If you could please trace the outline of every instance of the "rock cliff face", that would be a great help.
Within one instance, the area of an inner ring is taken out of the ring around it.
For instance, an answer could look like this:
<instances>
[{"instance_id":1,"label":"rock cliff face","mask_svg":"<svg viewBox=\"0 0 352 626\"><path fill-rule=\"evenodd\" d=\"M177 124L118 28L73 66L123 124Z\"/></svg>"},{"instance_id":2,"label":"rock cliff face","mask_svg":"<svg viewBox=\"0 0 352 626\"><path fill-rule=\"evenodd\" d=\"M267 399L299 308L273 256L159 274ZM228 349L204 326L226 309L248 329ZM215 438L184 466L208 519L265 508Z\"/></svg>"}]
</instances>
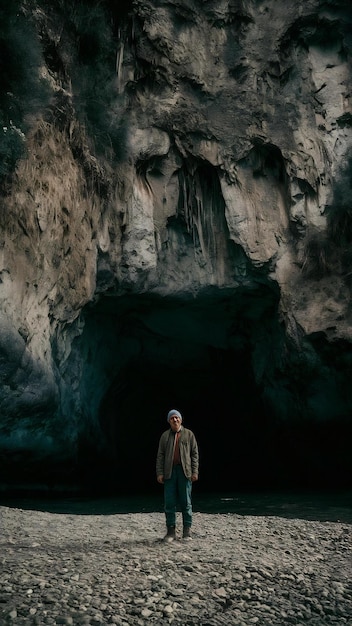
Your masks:
<instances>
[{"instance_id":1,"label":"rock cliff face","mask_svg":"<svg viewBox=\"0 0 352 626\"><path fill-rule=\"evenodd\" d=\"M177 406L200 439L204 485L215 487L214 472L228 476L222 487L267 484L305 484L345 484L351 464L347 440L351 435L352 375L351 274L352 208L351 163L352 129L351 75L352 15L346 1L285 0L137 0L131 3L54 1L22 1L2 10L2 95L0 100L2 128L0 283L0 449L5 481L76 484L133 467L143 474L146 488L153 476L156 444L170 406Z\"/></svg>"}]
</instances>

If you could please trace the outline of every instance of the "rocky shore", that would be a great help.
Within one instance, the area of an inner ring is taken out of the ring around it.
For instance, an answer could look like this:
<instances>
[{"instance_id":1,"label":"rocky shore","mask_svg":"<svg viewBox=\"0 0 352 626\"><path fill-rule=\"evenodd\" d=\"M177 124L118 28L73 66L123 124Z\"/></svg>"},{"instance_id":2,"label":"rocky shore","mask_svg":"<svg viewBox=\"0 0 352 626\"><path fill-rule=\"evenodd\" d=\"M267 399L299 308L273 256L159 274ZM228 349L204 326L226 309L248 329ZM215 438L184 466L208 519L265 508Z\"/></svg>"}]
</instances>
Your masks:
<instances>
[{"instance_id":1,"label":"rocky shore","mask_svg":"<svg viewBox=\"0 0 352 626\"><path fill-rule=\"evenodd\" d=\"M170 624L188 626L248 626L255 623L261 626L280 626L292 624L297 626L352 625L352 515L341 520L308 519L308 515L252 515L229 512L209 513L194 511L193 541L185 542L181 538L168 545L161 541L165 531L163 513L158 511L122 512L101 512L98 507L92 510L37 510L16 506L0 506L1 523L0 570L0 625L135 626L146 626L150 624Z\"/></svg>"}]
</instances>

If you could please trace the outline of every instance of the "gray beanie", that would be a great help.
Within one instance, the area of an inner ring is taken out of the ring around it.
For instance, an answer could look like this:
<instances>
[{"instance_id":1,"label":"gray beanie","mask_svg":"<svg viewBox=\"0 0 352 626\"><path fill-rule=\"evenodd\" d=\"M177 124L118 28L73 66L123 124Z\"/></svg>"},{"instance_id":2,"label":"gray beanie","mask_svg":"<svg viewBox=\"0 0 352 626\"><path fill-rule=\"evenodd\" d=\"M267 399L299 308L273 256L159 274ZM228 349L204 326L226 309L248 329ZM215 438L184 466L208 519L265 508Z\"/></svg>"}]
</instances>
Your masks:
<instances>
[{"instance_id":1,"label":"gray beanie","mask_svg":"<svg viewBox=\"0 0 352 626\"><path fill-rule=\"evenodd\" d=\"M172 409L174 410L170 410L167 417L167 421L169 422L171 417L174 415L178 416L181 420L182 422L182 417L180 412L178 410Z\"/></svg>"}]
</instances>

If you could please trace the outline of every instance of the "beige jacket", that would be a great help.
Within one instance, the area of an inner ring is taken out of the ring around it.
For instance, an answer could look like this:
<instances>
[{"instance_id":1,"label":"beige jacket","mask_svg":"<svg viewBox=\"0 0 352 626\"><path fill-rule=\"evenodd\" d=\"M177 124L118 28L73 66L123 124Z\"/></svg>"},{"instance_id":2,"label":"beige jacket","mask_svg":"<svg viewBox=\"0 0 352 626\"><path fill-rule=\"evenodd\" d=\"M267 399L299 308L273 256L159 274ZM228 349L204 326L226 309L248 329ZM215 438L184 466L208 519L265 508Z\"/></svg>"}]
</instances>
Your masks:
<instances>
[{"instance_id":1,"label":"beige jacket","mask_svg":"<svg viewBox=\"0 0 352 626\"><path fill-rule=\"evenodd\" d=\"M198 474L199 458L198 447L194 433L190 430L181 426L181 432L179 440L180 454L181 464L185 475L190 481L192 474ZM171 477L173 462L173 455L175 439L175 433L170 429L162 434L159 443L156 464L156 472L157 476L163 475L165 481Z\"/></svg>"}]
</instances>

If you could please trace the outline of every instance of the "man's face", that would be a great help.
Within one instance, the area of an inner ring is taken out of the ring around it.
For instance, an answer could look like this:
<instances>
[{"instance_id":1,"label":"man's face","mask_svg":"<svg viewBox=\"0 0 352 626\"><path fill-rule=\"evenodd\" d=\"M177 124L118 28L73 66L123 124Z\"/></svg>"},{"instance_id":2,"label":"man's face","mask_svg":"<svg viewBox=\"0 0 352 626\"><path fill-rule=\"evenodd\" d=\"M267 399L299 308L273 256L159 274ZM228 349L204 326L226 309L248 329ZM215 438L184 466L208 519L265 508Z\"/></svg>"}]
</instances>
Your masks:
<instances>
[{"instance_id":1,"label":"man's face","mask_svg":"<svg viewBox=\"0 0 352 626\"><path fill-rule=\"evenodd\" d=\"M177 432L180 429L182 420L177 416L176 415L172 415L169 420L170 426L173 431L173 432Z\"/></svg>"}]
</instances>

